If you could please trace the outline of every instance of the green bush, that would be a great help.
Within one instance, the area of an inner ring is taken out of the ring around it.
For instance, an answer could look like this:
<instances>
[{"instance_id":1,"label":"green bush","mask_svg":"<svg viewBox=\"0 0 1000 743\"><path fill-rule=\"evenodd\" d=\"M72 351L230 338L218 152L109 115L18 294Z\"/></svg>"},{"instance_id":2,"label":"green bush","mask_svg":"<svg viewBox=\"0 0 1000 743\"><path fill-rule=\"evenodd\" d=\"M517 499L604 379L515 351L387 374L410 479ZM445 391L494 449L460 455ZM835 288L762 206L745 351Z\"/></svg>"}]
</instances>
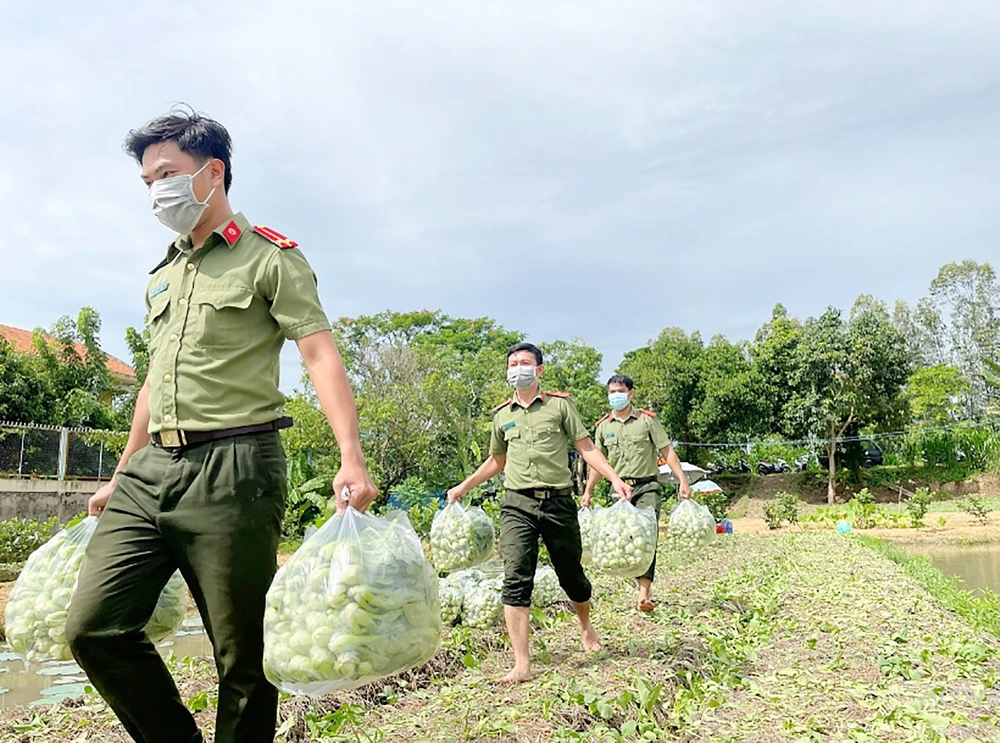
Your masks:
<instances>
[{"instance_id":1,"label":"green bush","mask_svg":"<svg viewBox=\"0 0 1000 743\"><path fill-rule=\"evenodd\" d=\"M848 517L852 526L861 529L869 529L875 526L876 509L874 501L874 498L867 488L861 489L861 491L854 495L847 505Z\"/></svg>"},{"instance_id":2,"label":"green bush","mask_svg":"<svg viewBox=\"0 0 1000 743\"><path fill-rule=\"evenodd\" d=\"M985 500L981 497L969 496L959 502L959 507L964 511L968 513L978 520L983 525L988 524L991 509Z\"/></svg>"},{"instance_id":3,"label":"green bush","mask_svg":"<svg viewBox=\"0 0 1000 743\"><path fill-rule=\"evenodd\" d=\"M764 517L770 529L779 529L786 520L790 524L798 523L798 511L799 495L785 492L779 492L773 499L764 505Z\"/></svg>"},{"instance_id":4,"label":"green bush","mask_svg":"<svg viewBox=\"0 0 1000 743\"><path fill-rule=\"evenodd\" d=\"M60 528L59 519L54 517L46 521L30 520L16 518L6 521L0 522L0 563L22 563L39 547L48 541Z\"/></svg>"},{"instance_id":5,"label":"green bush","mask_svg":"<svg viewBox=\"0 0 1000 743\"><path fill-rule=\"evenodd\" d=\"M784 520L784 507L775 500L766 502L763 508L764 518L767 524L770 529L777 529L781 527Z\"/></svg>"},{"instance_id":6,"label":"green bush","mask_svg":"<svg viewBox=\"0 0 1000 743\"><path fill-rule=\"evenodd\" d=\"M932 493L926 488L919 488L913 496L906 502L906 509L910 519L910 523L913 528L924 527L924 519L927 513L929 505L934 499L936 495Z\"/></svg>"},{"instance_id":7,"label":"green bush","mask_svg":"<svg viewBox=\"0 0 1000 743\"><path fill-rule=\"evenodd\" d=\"M727 518L727 512L728 496L724 493L702 493L697 495L697 501L709 509L716 521L720 521Z\"/></svg>"}]
</instances>

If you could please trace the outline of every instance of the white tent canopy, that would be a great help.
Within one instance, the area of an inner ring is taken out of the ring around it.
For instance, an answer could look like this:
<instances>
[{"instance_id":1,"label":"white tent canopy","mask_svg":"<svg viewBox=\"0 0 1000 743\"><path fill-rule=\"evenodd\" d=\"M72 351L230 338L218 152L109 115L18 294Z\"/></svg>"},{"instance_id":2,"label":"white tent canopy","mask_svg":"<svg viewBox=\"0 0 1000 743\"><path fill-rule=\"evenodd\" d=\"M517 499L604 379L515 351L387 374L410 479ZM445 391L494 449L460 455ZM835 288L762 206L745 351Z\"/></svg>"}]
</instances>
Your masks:
<instances>
[{"instance_id":1,"label":"white tent canopy","mask_svg":"<svg viewBox=\"0 0 1000 743\"><path fill-rule=\"evenodd\" d=\"M687 477L689 483L694 484L708 475L707 471L695 465L684 462L682 462L681 466ZM678 483L676 478L671 471L668 465L664 464L659 466L659 474L658 478L660 482L677 485Z\"/></svg>"},{"instance_id":2,"label":"white tent canopy","mask_svg":"<svg viewBox=\"0 0 1000 743\"><path fill-rule=\"evenodd\" d=\"M703 493L707 494L722 493L723 491L721 487L711 480L702 480L692 486L692 493Z\"/></svg>"}]
</instances>

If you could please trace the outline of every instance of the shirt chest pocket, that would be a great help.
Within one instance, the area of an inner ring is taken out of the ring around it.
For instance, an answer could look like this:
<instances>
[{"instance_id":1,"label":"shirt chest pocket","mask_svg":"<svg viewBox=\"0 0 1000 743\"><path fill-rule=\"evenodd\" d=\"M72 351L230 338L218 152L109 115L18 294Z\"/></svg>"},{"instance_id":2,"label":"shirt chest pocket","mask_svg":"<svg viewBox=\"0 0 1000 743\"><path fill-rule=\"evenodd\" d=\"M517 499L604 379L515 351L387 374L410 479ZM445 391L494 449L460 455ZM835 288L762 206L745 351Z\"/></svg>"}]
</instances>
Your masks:
<instances>
[{"instance_id":1,"label":"shirt chest pocket","mask_svg":"<svg viewBox=\"0 0 1000 743\"><path fill-rule=\"evenodd\" d=\"M565 443L566 437L561 425L556 421L544 421L533 427L533 438L536 445L542 451L549 452L557 450L559 446Z\"/></svg>"},{"instance_id":2,"label":"shirt chest pocket","mask_svg":"<svg viewBox=\"0 0 1000 743\"><path fill-rule=\"evenodd\" d=\"M647 431L644 429L635 429L633 430L627 429L624 435L626 441L631 445L642 445L649 441L649 437Z\"/></svg>"},{"instance_id":3,"label":"shirt chest pocket","mask_svg":"<svg viewBox=\"0 0 1000 743\"><path fill-rule=\"evenodd\" d=\"M520 443L521 435L521 429L517 427L512 427L502 431L503 438L508 445Z\"/></svg>"},{"instance_id":4,"label":"shirt chest pocket","mask_svg":"<svg viewBox=\"0 0 1000 743\"><path fill-rule=\"evenodd\" d=\"M249 342L249 320L247 311L253 301L253 293L248 287L240 286L206 288L196 293L192 301L197 312L195 327L198 338L198 344L206 348L225 349L235 349L245 347Z\"/></svg>"},{"instance_id":5,"label":"shirt chest pocket","mask_svg":"<svg viewBox=\"0 0 1000 743\"><path fill-rule=\"evenodd\" d=\"M150 309L147 315L146 322L146 327L150 335L150 340L151 350L155 350L169 321L169 314L170 301L169 297L166 293L162 293L150 300Z\"/></svg>"}]
</instances>

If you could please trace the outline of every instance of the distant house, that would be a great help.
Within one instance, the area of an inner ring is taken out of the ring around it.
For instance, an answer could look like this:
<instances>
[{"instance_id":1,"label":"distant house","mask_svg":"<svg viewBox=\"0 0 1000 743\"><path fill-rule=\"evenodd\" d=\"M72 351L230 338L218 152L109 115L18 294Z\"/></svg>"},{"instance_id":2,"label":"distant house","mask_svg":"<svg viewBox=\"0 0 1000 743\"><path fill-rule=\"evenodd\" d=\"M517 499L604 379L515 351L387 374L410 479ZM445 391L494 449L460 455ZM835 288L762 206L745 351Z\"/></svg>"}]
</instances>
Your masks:
<instances>
[{"instance_id":1,"label":"distant house","mask_svg":"<svg viewBox=\"0 0 1000 743\"><path fill-rule=\"evenodd\" d=\"M19 353L32 355L36 353L33 343L33 332L0 324L0 337L10 343L14 350ZM136 372L132 367L115 357L106 354L106 366L114 378L125 385L133 385L136 381ZM83 344L75 343L73 348L82 359L86 359L87 349ZM58 343L57 339L46 335L46 340L51 344Z\"/></svg>"}]
</instances>

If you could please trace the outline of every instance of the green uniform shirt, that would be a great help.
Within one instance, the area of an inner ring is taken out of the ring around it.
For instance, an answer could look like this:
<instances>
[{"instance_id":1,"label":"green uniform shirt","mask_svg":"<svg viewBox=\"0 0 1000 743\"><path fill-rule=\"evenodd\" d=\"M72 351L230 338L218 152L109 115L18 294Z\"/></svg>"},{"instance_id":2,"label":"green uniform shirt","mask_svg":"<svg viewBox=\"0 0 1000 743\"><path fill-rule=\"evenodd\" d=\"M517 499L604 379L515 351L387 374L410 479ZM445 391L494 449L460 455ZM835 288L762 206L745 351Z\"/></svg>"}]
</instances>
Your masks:
<instances>
[{"instance_id":1,"label":"green uniform shirt","mask_svg":"<svg viewBox=\"0 0 1000 743\"><path fill-rule=\"evenodd\" d=\"M659 451L672 443L662 426L650 412L636 409L632 407L626 420L619 420L613 412L598 421L595 436L596 445L608 460L610 465L621 478L643 478L656 476L659 472L657 461Z\"/></svg>"},{"instance_id":2,"label":"green uniform shirt","mask_svg":"<svg viewBox=\"0 0 1000 743\"><path fill-rule=\"evenodd\" d=\"M564 488L572 486L572 477L569 467L569 443L588 438L589 434L576 408L564 393L539 393L526 408L515 395L511 399L495 410L490 449L491 455L506 455L505 484L506 489L523 490L542 488Z\"/></svg>"},{"instance_id":3,"label":"green uniform shirt","mask_svg":"<svg viewBox=\"0 0 1000 743\"><path fill-rule=\"evenodd\" d=\"M315 275L296 244L262 227L268 238L254 230L242 214L238 214L216 229L199 250L192 250L189 236L179 237L169 248L167 257L152 273L146 295L147 315L146 322L149 333L150 434L164 430L207 431L269 422L281 416L285 396L279 390L279 355L285 339L296 340L332 327L319 301ZM283 250L277 243L292 247Z\"/></svg>"}]
</instances>

